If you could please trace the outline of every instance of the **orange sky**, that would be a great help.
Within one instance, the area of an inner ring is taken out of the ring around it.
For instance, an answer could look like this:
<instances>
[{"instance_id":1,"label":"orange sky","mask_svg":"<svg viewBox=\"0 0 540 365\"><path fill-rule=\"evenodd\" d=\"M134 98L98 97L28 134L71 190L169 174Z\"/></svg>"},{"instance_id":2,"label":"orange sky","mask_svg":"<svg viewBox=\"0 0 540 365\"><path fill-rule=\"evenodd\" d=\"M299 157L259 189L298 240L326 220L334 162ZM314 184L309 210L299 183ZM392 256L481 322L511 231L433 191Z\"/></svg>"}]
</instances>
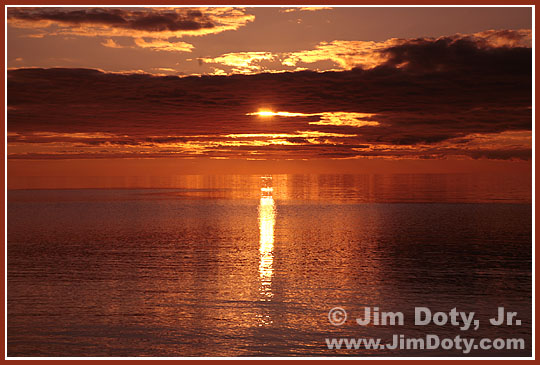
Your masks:
<instances>
[{"instance_id":1,"label":"orange sky","mask_svg":"<svg viewBox=\"0 0 540 365\"><path fill-rule=\"evenodd\" d=\"M143 174L305 172L397 172L530 171L532 141L531 130L531 8L115 8L8 8L8 176L101 176Z\"/></svg>"}]
</instances>

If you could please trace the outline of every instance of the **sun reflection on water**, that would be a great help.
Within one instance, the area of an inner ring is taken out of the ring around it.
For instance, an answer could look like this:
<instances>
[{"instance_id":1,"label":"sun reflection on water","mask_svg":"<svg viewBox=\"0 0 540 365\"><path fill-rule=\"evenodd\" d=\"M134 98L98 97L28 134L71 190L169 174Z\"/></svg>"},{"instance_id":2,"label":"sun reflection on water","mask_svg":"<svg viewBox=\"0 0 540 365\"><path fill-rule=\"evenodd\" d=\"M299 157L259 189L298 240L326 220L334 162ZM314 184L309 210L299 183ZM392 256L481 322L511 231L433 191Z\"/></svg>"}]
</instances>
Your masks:
<instances>
[{"instance_id":1,"label":"sun reflection on water","mask_svg":"<svg viewBox=\"0 0 540 365\"><path fill-rule=\"evenodd\" d=\"M276 209L273 197L272 177L262 177L261 195L258 210L258 217L260 234L259 245L259 251L260 257L259 268L260 292L261 296L260 301L267 302L271 301L273 296L272 289L272 279L274 272L273 266L274 254L274 229L276 217ZM268 315L262 315L261 320L264 325L273 323L271 319Z\"/></svg>"}]
</instances>

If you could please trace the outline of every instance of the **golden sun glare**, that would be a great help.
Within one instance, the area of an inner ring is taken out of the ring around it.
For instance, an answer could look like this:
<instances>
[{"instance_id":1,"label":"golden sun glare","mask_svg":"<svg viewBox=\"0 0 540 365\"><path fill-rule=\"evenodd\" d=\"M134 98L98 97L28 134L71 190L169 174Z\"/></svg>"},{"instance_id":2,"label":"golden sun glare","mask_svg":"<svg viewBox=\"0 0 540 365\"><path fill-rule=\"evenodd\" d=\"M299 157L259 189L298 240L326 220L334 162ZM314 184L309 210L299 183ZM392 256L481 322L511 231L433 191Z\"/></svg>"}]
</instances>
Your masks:
<instances>
[{"instance_id":1,"label":"golden sun glare","mask_svg":"<svg viewBox=\"0 0 540 365\"><path fill-rule=\"evenodd\" d=\"M256 113L258 116L265 117L270 117L275 115L278 113L271 112L273 111L265 110L260 110Z\"/></svg>"},{"instance_id":2,"label":"golden sun glare","mask_svg":"<svg viewBox=\"0 0 540 365\"><path fill-rule=\"evenodd\" d=\"M319 115L318 113L316 114L295 113L287 112L281 112L283 111L275 112L270 110L264 109L260 109L260 110L256 112L248 113L245 115L254 115L262 117L280 116L281 117L291 117L310 116Z\"/></svg>"}]
</instances>

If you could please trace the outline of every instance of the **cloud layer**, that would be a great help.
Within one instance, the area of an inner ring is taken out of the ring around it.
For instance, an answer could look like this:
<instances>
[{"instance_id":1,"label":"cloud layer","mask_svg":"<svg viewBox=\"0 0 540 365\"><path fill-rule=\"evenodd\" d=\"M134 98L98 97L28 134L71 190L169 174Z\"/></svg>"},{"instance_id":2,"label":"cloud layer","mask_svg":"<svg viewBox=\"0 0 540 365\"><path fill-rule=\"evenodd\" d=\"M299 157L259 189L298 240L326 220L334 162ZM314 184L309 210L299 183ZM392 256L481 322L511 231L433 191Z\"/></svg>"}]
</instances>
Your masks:
<instances>
[{"instance_id":1,"label":"cloud layer","mask_svg":"<svg viewBox=\"0 0 540 365\"><path fill-rule=\"evenodd\" d=\"M36 30L28 37L39 37L56 35L93 37L97 36L110 37L132 37L135 41L135 45L148 49L148 44L154 44L150 48L169 51L177 50L183 52L192 45L184 42L178 42L177 37L209 35L237 29L254 20L254 16L246 13L243 8L228 8L224 7L204 8L146 8L138 10L123 8L11 8L7 10L8 25L18 28L26 28ZM108 39L104 45L115 48L122 48L112 39Z\"/></svg>"},{"instance_id":2,"label":"cloud layer","mask_svg":"<svg viewBox=\"0 0 540 365\"><path fill-rule=\"evenodd\" d=\"M214 58L201 58L201 61L213 65L224 73L240 73L249 74L262 72L286 70L292 71L298 68L312 68L315 63L327 62L326 67L320 66L322 70L334 69L349 70L355 68L371 69L383 65L391 64L398 67L407 66L409 62L419 63L423 58L432 63L452 63L453 59L437 60L448 57L472 57L474 54L467 54L463 48L467 48L473 52L501 48L531 48L532 35L530 30L491 30L473 34L460 34L435 38L402 39L394 38L382 42L368 41L353 41L337 40L330 42L321 42L314 49L280 53L260 52L246 52L228 53ZM456 60L462 64L464 60Z\"/></svg>"},{"instance_id":3,"label":"cloud layer","mask_svg":"<svg viewBox=\"0 0 540 365\"><path fill-rule=\"evenodd\" d=\"M20 69L8 71L8 146L9 158L189 157L197 156L283 159L380 157L389 158L444 158L450 156L502 159L529 159L531 155L531 82L532 52L526 43L527 32L486 32L483 36L466 36L390 41L375 50L381 59L375 64L352 63L346 71L321 73L309 71L244 75L192 77L166 77L116 74L87 69ZM256 115L260 109L283 114Z\"/></svg>"}]
</instances>

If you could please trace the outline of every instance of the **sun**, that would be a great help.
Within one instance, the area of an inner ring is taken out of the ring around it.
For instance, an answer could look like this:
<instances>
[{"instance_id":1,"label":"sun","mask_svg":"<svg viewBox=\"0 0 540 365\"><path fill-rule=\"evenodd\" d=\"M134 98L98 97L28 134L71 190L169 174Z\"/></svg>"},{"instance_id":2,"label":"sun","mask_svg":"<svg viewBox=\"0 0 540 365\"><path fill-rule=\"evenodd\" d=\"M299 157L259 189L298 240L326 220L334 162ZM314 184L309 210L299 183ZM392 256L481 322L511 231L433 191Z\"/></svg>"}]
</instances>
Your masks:
<instances>
[{"instance_id":1,"label":"sun","mask_svg":"<svg viewBox=\"0 0 540 365\"><path fill-rule=\"evenodd\" d=\"M246 115L256 116L263 117L271 117L275 116L284 117L294 117L307 116L320 115L318 114L313 114L295 113L280 111L274 111L266 109L260 109L256 112L248 113Z\"/></svg>"},{"instance_id":2,"label":"sun","mask_svg":"<svg viewBox=\"0 0 540 365\"><path fill-rule=\"evenodd\" d=\"M277 114L272 111L268 110L260 110L256 113L258 116L265 117L270 117L275 115Z\"/></svg>"}]
</instances>

